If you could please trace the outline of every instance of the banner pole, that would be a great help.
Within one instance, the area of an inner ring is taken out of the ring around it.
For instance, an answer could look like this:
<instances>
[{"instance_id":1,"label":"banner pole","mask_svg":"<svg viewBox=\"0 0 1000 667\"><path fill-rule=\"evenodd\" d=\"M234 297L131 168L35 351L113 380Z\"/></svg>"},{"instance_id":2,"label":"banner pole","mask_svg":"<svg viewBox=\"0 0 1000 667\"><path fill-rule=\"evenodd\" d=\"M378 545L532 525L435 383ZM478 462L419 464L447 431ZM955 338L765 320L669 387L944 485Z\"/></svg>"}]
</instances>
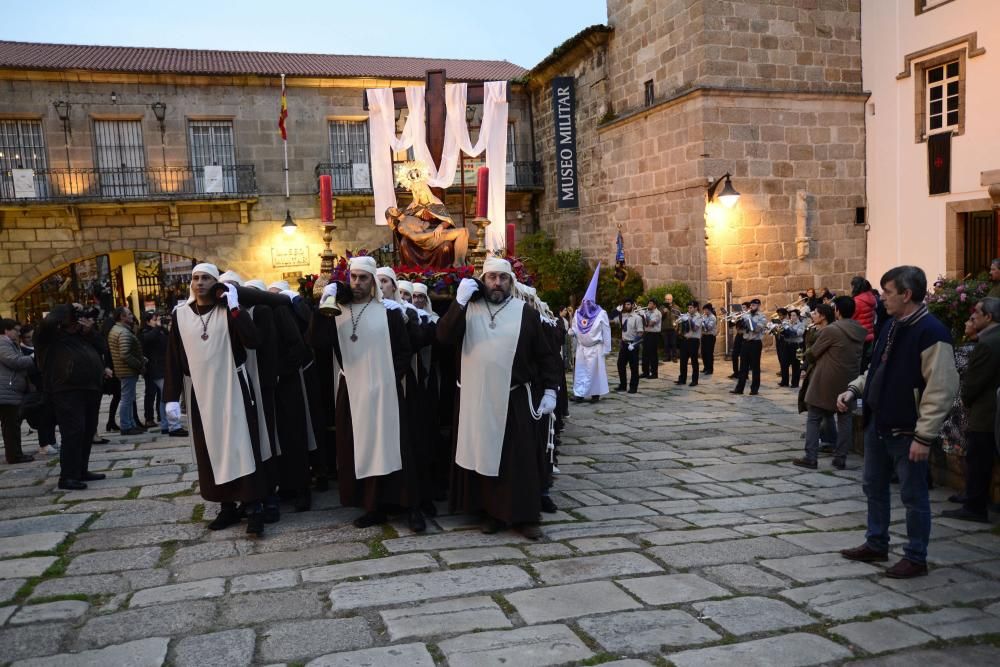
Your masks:
<instances>
[{"instance_id":1,"label":"banner pole","mask_svg":"<svg viewBox=\"0 0 1000 667\"><path fill-rule=\"evenodd\" d=\"M284 169L285 193L286 199L290 198L289 181L288 154L287 149L287 138L283 137ZM285 76L283 73L281 76L282 96L287 100L285 85Z\"/></svg>"}]
</instances>

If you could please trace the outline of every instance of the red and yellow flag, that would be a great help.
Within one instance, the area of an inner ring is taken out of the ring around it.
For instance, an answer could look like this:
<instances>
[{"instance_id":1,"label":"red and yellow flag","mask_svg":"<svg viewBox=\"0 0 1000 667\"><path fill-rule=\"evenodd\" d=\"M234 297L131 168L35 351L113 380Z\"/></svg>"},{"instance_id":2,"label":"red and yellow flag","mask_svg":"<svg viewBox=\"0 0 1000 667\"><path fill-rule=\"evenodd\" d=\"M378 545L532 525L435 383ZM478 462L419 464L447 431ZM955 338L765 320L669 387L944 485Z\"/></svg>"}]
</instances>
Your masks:
<instances>
[{"instance_id":1,"label":"red and yellow flag","mask_svg":"<svg viewBox=\"0 0 1000 667\"><path fill-rule=\"evenodd\" d=\"M285 121L288 115L285 78L282 74L281 81L280 114L279 112L278 127L283 140L287 140L287 134Z\"/></svg>"}]
</instances>

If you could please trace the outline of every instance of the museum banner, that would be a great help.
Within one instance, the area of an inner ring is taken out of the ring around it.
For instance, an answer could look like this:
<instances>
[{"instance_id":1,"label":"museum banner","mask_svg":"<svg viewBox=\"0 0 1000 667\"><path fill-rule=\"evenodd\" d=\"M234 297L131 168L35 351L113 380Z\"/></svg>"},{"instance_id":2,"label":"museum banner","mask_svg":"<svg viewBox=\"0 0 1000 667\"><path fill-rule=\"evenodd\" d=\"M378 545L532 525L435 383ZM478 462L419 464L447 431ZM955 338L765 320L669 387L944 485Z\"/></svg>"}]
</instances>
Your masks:
<instances>
[{"instance_id":1,"label":"museum banner","mask_svg":"<svg viewBox=\"0 0 1000 667\"><path fill-rule=\"evenodd\" d=\"M579 208L578 189L578 173L576 141L574 79L570 77L558 77L552 80L553 110L555 137L556 182L557 204L560 209Z\"/></svg>"}]
</instances>

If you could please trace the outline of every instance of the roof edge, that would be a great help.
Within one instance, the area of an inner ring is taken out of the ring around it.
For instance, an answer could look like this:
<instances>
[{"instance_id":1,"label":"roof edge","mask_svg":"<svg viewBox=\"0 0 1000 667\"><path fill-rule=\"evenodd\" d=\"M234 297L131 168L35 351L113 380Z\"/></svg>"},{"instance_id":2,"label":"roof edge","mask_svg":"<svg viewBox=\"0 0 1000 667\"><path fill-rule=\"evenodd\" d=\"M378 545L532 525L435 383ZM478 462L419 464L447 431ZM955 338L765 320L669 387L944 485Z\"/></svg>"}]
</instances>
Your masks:
<instances>
[{"instance_id":1,"label":"roof edge","mask_svg":"<svg viewBox=\"0 0 1000 667\"><path fill-rule=\"evenodd\" d=\"M588 50L606 43L614 31L612 27L602 24L596 24L585 28L559 45L546 57L527 72L525 79L542 85L548 74L567 67L581 59Z\"/></svg>"}]
</instances>

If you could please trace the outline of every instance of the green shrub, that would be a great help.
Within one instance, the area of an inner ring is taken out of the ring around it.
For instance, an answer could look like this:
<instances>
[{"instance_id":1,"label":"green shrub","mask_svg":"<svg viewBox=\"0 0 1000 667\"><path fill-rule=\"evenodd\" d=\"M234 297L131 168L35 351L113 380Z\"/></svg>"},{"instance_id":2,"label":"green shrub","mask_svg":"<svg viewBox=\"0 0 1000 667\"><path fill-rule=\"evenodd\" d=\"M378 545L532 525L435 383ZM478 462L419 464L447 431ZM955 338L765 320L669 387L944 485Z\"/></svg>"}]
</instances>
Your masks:
<instances>
[{"instance_id":1,"label":"green shrub","mask_svg":"<svg viewBox=\"0 0 1000 667\"><path fill-rule=\"evenodd\" d=\"M627 267L627 276L623 286L619 286L619 282L614 278L614 266L602 266L599 279L598 292L598 303L611 315L619 304L626 298L636 298L643 290L642 277L633 269Z\"/></svg>"},{"instance_id":2,"label":"green shrub","mask_svg":"<svg viewBox=\"0 0 1000 667\"><path fill-rule=\"evenodd\" d=\"M580 250L555 251L555 240L542 231L525 237L518 242L517 254L524 264L526 270L535 277L534 287L538 290L538 294L555 313L571 302L578 304L586 289L592 273L584 260Z\"/></svg>"}]
</instances>

